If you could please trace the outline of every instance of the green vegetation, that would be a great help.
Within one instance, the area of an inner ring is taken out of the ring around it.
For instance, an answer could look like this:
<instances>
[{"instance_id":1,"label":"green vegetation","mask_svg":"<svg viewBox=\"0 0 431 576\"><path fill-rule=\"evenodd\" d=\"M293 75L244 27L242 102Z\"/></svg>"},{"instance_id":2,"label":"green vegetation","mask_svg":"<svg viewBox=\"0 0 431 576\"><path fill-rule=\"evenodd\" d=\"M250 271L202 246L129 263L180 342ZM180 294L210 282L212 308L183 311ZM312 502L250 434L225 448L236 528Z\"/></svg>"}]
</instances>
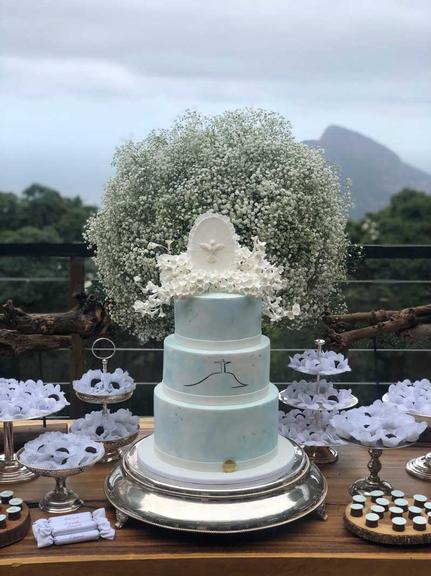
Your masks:
<instances>
[{"instance_id":1,"label":"green vegetation","mask_svg":"<svg viewBox=\"0 0 431 576\"><path fill-rule=\"evenodd\" d=\"M12 193L0 192L0 243L42 243L83 242L82 229L88 217L96 212L96 206L85 205L79 197L71 198L65 197L55 190L34 183L18 196ZM68 277L68 261L60 258L43 258L5 257L0 260L0 278L56 278L54 282L44 282L0 281L0 303L11 297L18 305L24 307L28 310L53 311L64 309L68 303L67 285ZM57 282L64 277L65 283Z\"/></svg>"}]
</instances>

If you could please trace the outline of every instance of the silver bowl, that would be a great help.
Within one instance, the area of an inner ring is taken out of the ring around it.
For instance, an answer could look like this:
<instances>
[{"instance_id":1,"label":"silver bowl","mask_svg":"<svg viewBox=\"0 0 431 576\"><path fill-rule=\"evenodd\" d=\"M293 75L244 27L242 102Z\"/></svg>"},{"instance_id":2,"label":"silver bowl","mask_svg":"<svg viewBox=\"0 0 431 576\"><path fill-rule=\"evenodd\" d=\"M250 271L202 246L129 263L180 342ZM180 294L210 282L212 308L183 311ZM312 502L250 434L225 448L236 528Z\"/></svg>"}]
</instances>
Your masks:
<instances>
[{"instance_id":1,"label":"silver bowl","mask_svg":"<svg viewBox=\"0 0 431 576\"><path fill-rule=\"evenodd\" d=\"M93 395L84 393L74 390L77 397L84 402L92 404L114 404L124 402L130 399L134 393L134 389L133 389L121 394Z\"/></svg>"},{"instance_id":2,"label":"silver bowl","mask_svg":"<svg viewBox=\"0 0 431 576\"><path fill-rule=\"evenodd\" d=\"M72 490L66 484L66 479L70 476L79 474L87 470L104 456L104 451L100 454L92 461L84 466L67 469L46 469L22 463L21 458L25 448L21 448L16 455L17 461L38 476L53 477L56 482L55 488L45 494L45 495L39 503L39 507L46 512L58 514L62 514L75 511L83 504L83 500Z\"/></svg>"},{"instance_id":3,"label":"silver bowl","mask_svg":"<svg viewBox=\"0 0 431 576\"><path fill-rule=\"evenodd\" d=\"M136 432L126 437L115 440L93 440L103 444L105 453L103 457L98 461L101 463L107 463L117 461L121 458L121 449L133 443L139 435L139 428Z\"/></svg>"}]
</instances>

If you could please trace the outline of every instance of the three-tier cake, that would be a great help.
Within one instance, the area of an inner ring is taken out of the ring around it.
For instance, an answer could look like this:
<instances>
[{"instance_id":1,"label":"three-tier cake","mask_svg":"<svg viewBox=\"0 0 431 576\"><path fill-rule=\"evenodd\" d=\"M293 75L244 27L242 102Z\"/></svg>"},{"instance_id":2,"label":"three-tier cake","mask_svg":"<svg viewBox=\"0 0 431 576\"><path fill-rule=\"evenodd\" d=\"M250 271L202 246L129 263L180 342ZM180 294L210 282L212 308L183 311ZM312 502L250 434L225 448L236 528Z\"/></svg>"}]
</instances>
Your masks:
<instances>
[{"instance_id":1,"label":"three-tier cake","mask_svg":"<svg viewBox=\"0 0 431 576\"><path fill-rule=\"evenodd\" d=\"M122 462L106 479L105 493L117 510L117 525L121 526L129 516L157 525L175 529L217 532L253 530L290 522L316 509L324 516L325 481L318 469L311 464L301 448L278 434L278 390L270 381L270 341L261 332L261 318L264 313L274 321L286 316L293 317L300 312L297 304L285 310L277 293L283 285L281 269L265 259L264 244L255 239L252 250L240 246L233 227L226 217L215 214L205 214L198 218L190 233L187 252L176 256L169 253L158 256L160 287L150 282L143 288L144 300L135 302L135 311L153 316L166 314L164 308L174 300L175 333L168 336L164 343L163 379L154 390L154 433L138 442L126 451Z\"/></svg>"}]
</instances>

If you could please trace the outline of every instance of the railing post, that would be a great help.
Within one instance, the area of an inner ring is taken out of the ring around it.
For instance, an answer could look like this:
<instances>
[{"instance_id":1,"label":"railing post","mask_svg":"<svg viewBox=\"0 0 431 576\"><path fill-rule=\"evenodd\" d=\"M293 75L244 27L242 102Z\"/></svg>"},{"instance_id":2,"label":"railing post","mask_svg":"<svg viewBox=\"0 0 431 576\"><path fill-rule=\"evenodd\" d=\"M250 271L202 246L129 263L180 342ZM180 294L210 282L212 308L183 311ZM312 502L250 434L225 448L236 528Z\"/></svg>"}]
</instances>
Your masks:
<instances>
[{"instance_id":1,"label":"railing post","mask_svg":"<svg viewBox=\"0 0 431 576\"><path fill-rule=\"evenodd\" d=\"M76 304L73 297L74 294L84 292L85 269L84 268L84 257L70 257L69 268L69 298L71 307ZM71 336L70 376L71 381L80 378L84 371L84 361L83 342L80 335L76 334ZM81 414L81 404L71 389L70 400L70 412L71 418L78 418Z\"/></svg>"}]
</instances>

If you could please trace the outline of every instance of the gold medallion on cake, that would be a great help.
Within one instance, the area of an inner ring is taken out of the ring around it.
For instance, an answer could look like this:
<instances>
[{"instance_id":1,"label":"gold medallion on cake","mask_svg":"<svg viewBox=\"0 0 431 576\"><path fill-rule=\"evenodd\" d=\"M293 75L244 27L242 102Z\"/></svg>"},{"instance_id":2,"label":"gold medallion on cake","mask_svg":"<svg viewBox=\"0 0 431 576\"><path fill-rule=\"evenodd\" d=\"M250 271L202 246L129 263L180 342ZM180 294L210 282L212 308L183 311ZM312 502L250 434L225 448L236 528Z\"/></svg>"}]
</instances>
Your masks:
<instances>
[{"instance_id":1,"label":"gold medallion on cake","mask_svg":"<svg viewBox=\"0 0 431 576\"><path fill-rule=\"evenodd\" d=\"M226 459L223 463L223 471L226 473L230 473L235 471L237 466L235 460L231 459Z\"/></svg>"}]
</instances>

